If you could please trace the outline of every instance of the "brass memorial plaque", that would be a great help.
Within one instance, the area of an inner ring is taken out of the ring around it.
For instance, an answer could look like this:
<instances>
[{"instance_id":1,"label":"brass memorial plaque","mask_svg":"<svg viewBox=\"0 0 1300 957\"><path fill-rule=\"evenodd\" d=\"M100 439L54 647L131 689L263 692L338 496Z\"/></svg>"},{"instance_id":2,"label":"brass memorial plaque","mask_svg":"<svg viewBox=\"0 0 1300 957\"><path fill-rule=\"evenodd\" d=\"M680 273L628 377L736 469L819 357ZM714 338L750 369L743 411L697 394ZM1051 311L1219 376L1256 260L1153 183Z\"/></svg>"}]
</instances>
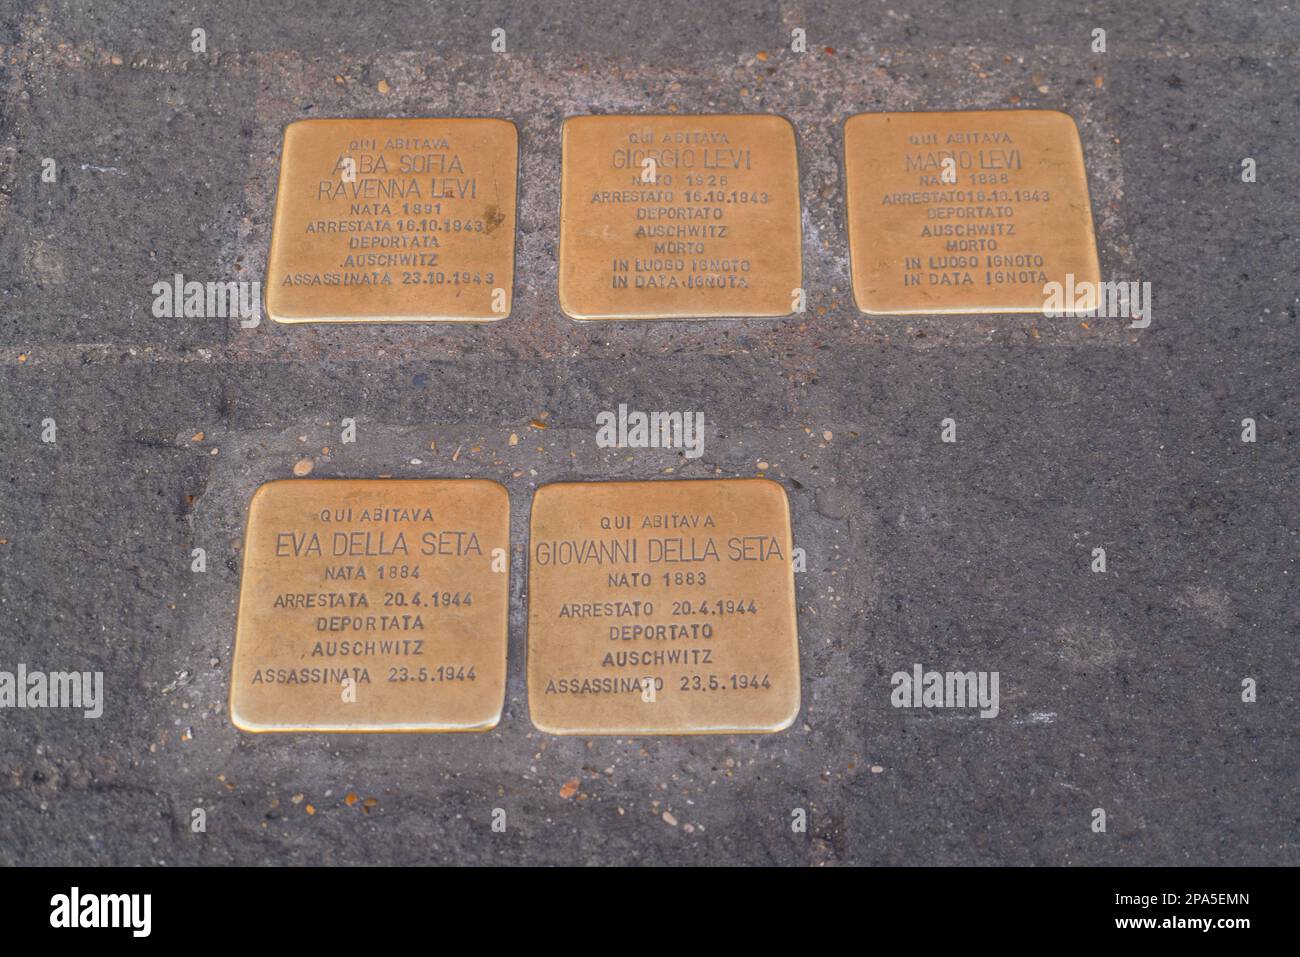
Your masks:
<instances>
[{"instance_id":1,"label":"brass memorial plaque","mask_svg":"<svg viewBox=\"0 0 1300 957\"><path fill-rule=\"evenodd\" d=\"M533 500L530 537L527 679L530 714L538 729L553 734L670 734L780 731L791 724L799 711L800 691L790 516L784 488L767 479L565 483L540 487Z\"/></svg>"},{"instance_id":2,"label":"brass memorial plaque","mask_svg":"<svg viewBox=\"0 0 1300 957\"><path fill-rule=\"evenodd\" d=\"M1043 312L1048 295L1043 287L1052 281L1083 292L1068 301L1091 309L1100 275L1086 175L1078 131L1070 115L1047 110L999 110L995 111L858 114L846 120L844 135L847 220L854 296L860 311L878 314L925 314Z\"/></svg>"},{"instance_id":3,"label":"brass memorial plaque","mask_svg":"<svg viewBox=\"0 0 1300 957\"><path fill-rule=\"evenodd\" d=\"M784 316L793 312L802 282L800 200L795 133L788 119L774 115L571 116L563 125L559 284L560 305L567 315L578 320Z\"/></svg>"},{"instance_id":4,"label":"brass memorial plaque","mask_svg":"<svg viewBox=\"0 0 1300 957\"><path fill-rule=\"evenodd\" d=\"M263 484L252 497L248 517L230 699L232 723L244 731L463 731L491 729L498 723L504 702L508 613L509 503L504 486L484 480L282 480Z\"/></svg>"},{"instance_id":5,"label":"brass memorial plaque","mask_svg":"<svg viewBox=\"0 0 1300 957\"><path fill-rule=\"evenodd\" d=\"M315 119L295 122L286 127L265 287L266 312L278 322L491 321L510 313L513 281L518 148L516 126L502 119L421 119Z\"/></svg>"}]
</instances>

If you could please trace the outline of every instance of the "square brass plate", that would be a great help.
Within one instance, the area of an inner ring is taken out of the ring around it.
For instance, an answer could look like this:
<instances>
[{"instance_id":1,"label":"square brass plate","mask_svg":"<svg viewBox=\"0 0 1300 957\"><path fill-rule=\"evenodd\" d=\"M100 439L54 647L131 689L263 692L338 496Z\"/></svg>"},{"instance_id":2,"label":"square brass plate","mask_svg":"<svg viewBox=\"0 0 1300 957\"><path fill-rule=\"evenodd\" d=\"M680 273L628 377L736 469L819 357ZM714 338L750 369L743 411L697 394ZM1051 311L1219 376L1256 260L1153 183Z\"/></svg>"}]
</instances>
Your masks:
<instances>
[{"instance_id":1,"label":"square brass plate","mask_svg":"<svg viewBox=\"0 0 1300 957\"><path fill-rule=\"evenodd\" d=\"M232 722L244 731L460 731L489 729L498 723L504 701L508 610L509 505L505 487L483 480L285 480L266 483L255 492L249 507L230 700Z\"/></svg>"},{"instance_id":2,"label":"square brass plate","mask_svg":"<svg viewBox=\"0 0 1300 957\"><path fill-rule=\"evenodd\" d=\"M569 317L580 320L783 316L793 312L797 288L802 286L801 225L796 141L792 124L776 115L571 116L563 125L559 290L560 306Z\"/></svg>"},{"instance_id":3,"label":"square brass plate","mask_svg":"<svg viewBox=\"0 0 1300 957\"><path fill-rule=\"evenodd\" d=\"M854 298L861 311L876 314L922 314L1043 312L1048 282L1064 282L1073 273L1074 288L1099 281L1099 266L1084 162L1078 131L1071 117L1058 111L1000 110L996 111L858 114L845 121L844 138L847 219Z\"/></svg>"},{"instance_id":4,"label":"square brass plate","mask_svg":"<svg viewBox=\"0 0 1300 957\"><path fill-rule=\"evenodd\" d=\"M518 148L516 126L501 119L324 119L298 121L286 127L265 287L266 312L278 322L490 321L504 318L510 311L513 280Z\"/></svg>"},{"instance_id":5,"label":"square brass plate","mask_svg":"<svg viewBox=\"0 0 1300 957\"><path fill-rule=\"evenodd\" d=\"M568 483L545 485L535 495L531 512L527 676L530 715L537 728L553 734L671 734L779 731L793 723L800 705L800 687L790 517L784 488L768 479Z\"/></svg>"}]
</instances>

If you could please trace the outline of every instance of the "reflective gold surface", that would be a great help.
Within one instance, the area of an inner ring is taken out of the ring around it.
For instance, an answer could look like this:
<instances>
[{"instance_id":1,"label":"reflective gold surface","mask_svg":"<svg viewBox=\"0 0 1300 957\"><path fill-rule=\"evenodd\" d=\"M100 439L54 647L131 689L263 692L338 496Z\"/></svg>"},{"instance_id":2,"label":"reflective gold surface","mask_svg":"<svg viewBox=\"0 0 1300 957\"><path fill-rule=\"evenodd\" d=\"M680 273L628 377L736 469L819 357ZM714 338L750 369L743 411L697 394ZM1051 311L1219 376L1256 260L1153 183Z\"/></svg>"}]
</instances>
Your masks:
<instances>
[{"instance_id":1,"label":"reflective gold surface","mask_svg":"<svg viewBox=\"0 0 1300 957\"><path fill-rule=\"evenodd\" d=\"M515 125L500 119L321 119L294 122L286 128L265 287L266 312L279 322L489 321L504 318L510 311L513 281L518 145Z\"/></svg>"},{"instance_id":2,"label":"reflective gold surface","mask_svg":"<svg viewBox=\"0 0 1300 957\"><path fill-rule=\"evenodd\" d=\"M472 480L289 480L266 483L255 492L249 507L230 701L232 722L244 731L446 731L490 729L499 721L504 699L508 610L509 509L507 491L495 482Z\"/></svg>"},{"instance_id":3,"label":"reflective gold surface","mask_svg":"<svg viewBox=\"0 0 1300 957\"><path fill-rule=\"evenodd\" d=\"M999 111L859 114L846 120L844 135L847 220L854 296L860 310L875 314L1043 312L1048 282L1098 283L1100 276L1087 181L1079 135L1071 116L1056 111L1003 110ZM1089 286L1087 300L1076 300L1087 309L1094 303L1095 286Z\"/></svg>"},{"instance_id":4,"label":"reflective gold surface","mask_svg":"<svg viewBox=\"0 0 1300 957\"><path fill-rule=\"evenodd\" d=\"M553 734L668 734L778 731L792 724L799 710L800 692L790 517L785 489L768 479L568 483L546 485L537 491L532 506L529 554L528 700L532 719L537 728Z\"/></svg>"},{"instance_id":5,"label":"reflective gold surface","mask_svg":"<svg viewBox=\"0 0 1300 957\"><path fill-rule=\"evenodd\" d=\"M793 127L785 118L772 115L571 116L563 126L559 294L562 310L573 319L702 318L787 315L794 310L795 290L802 285L801 228L796 142Z\"/></svg>"}]
</instances>

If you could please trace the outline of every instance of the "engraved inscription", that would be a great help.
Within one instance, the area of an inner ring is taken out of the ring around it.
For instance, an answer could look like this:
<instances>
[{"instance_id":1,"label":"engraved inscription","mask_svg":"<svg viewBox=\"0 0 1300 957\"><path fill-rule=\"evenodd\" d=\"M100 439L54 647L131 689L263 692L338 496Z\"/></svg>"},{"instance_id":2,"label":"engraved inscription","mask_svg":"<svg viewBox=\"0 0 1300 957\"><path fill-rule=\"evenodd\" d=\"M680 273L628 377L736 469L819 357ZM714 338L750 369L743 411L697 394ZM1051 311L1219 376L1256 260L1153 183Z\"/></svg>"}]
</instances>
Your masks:
<instances>
[{"instance_id":1,"label":"engraved inscription","mask_svg":"<svg viewBox=\"0 0 1300 957\"><path fill-rule=\"evenodd\" d=\"M865 114L848 119L845 132L845 160L850 241L855 298L863 311L880 313L1042 311L1047 282L1098 280L1097 256L1081 150L1072 119L1054 111L989 111L953 113Z\"/></svg>"},{"instance_id":2,"label":"engraved inscription","mask_svg":"<svg viewBox=\"0 0 1300 957\"><path fill-rule=\"evenodd\" d=\"M535 497L531 536L528 681L531 713L537 726L556 733L675 733L780 730L794 719L799 699L790 528L784 489L766 480L563 484L544 487Z\"/></svg>"},{"instance_id":3,"label":"engraved inscription","mask_svg":"<svg viewBox=\"0 0 1300 957\"><path fill-rule=\"evenodd\" d=\"M498 120L426 120L327 120L293 123L287 130L266 286L269 311L280 321L343 320L496 319L508 313L512 281L517 147L514 125Z\"/></svg>"},{"instance_id":4,"label":"engraved inscription","mask_svg":"<svg viewBox=\"0 0 1300 957\"><path fill-rule=\"evenodd\" d=\"M560 300L566 313L578 319L785 315L792 311L793 292L801 283L798 180L794 133L787 120L774 116L593 116L569 118L564 126L560 280Z\"/></svg>"},{"instance_id":5,"label":"engraved inscription","mask_svg":"<svg viewBox=\"0 0 1300 957\"><path fill-rule=\"evenodd\" d=\"M508 509L504 489L494 483L470 481L322 481L272 482L258 490L250 509L231 700L234 723L247 730L450 730L489 727L496 722L503 701L508 553Z\"/></svg>"}]
</instances>

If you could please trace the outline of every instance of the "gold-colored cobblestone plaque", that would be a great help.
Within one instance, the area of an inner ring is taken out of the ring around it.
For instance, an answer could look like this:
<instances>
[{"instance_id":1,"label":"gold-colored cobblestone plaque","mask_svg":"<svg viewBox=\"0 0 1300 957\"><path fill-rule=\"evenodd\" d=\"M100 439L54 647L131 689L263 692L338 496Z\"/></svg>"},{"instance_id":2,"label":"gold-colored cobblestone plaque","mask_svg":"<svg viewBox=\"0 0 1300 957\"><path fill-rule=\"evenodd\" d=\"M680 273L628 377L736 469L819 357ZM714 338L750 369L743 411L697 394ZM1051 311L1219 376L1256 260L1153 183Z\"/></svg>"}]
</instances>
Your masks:
<instances>
[{"instance_id":1,"label":"gold-colored cobblestone plaque","mask_svg":"<svg viewBox=\"0 0 1300 957\"><path fill-rule=\"evenodd\" d=\"M513 281L518 150L516 126L501 119L322 119L293 122L286 128L265 287L266 312L278 322L491 321L510 313Z\"/></svg>"},{"instance_id":2,"label":"gold-colored cobblestone plaque","mask_svg":"<svg viewBox=\"0 0 1300 957\"><path fill-rule=\"evenodd\" d=\"M243 570L230 699L232 722L244 731L462 731L490 729L498 723L504 702L508 609L509 508L507 491L500 484L480 480L286 480L261 485L250 503L242 561Z\"/></svg>"},{"instance_id":3,"label":"gold-colored cobblestone plaque","mask_svg":"<svg viewBox=\"0 0 1300 957\"><path fill-rule=\"evenodd\" d=\"M854 297L863 313L887 314L1044 312L1048 283L1061 283L1075 308L1092 309L1100 276L1086 174L1078 131L1071 117L1061 112L1037 110L859 114L846 120L844 138L847 218Z\"/></svg>"},{"instance_id":4,"label":"gold-colored cobblestone plaque","mask_svg":"<svg viewBox=\"0 0 1300 957\"><path fill-rule=\"evenodd\" d=\"M571 116L563 127L559 294L562 311L576 320L784 316L802 299L801 225L796 141L792 124L776 115Z\"/></svg>"},{"instance_id":5,"label":"gold-colored cobblestone plaque","mask_svg":"<svg viewBox=\"0 0 1300 957\"><path fill-rule=\"evenodd\" d=\"M533 498L530 535L527 682L531 717L538 729L555 734L668 734L778 731L793 723L799 708L800 692L790 515L784 488L768 479L566 483L543 486Z\"/></svg>"}]
</instances>

